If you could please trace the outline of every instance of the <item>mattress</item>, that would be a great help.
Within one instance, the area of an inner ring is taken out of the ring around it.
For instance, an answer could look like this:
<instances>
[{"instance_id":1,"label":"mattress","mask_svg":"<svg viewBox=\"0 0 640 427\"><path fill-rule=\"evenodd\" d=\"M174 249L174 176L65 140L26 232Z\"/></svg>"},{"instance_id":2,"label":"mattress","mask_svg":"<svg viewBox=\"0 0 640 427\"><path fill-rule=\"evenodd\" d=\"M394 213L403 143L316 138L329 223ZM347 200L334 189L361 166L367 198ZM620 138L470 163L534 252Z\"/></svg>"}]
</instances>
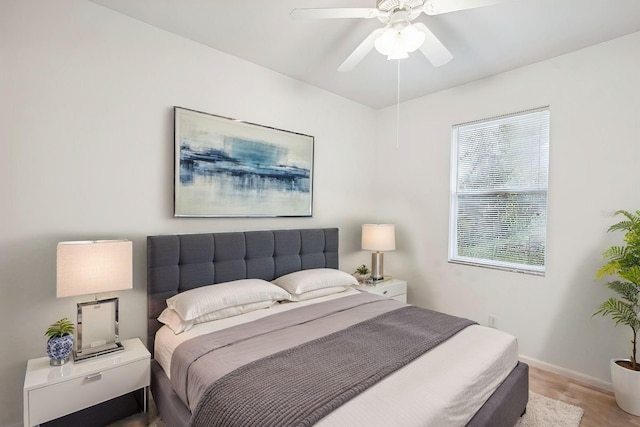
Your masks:
<instances>
[{"instance_id":1,"label":"mattress","mask_svg":"<svg viewBox=\"0 0 640 427\"><path fill-rule=\"evenodd\" d=\"M466 328L451 338L356 397L321 420L320 426L364 425L373 426L401 425L406 426L458 426L466 424L517 364L517 343L514 337L501 331L475 325ZM360 292L352 289L341 293L302 302L277 304L271 308L256 311L238 316L197 325L187 332L176 335L165 325L157 332L155 342L155 358L169 377L171 357L175 348L183 342L194 337L263 318L275 313L347 296Z\"/></svg>"}]
</instances>

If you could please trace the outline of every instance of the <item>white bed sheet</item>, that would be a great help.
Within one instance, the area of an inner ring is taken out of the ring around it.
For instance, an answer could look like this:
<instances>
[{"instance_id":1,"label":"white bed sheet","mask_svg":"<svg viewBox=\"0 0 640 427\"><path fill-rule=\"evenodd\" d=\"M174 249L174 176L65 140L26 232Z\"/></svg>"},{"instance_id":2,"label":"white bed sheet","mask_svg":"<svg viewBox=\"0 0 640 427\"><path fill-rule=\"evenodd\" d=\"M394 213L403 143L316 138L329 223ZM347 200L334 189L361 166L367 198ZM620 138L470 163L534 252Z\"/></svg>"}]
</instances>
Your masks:
<instances>
[{"instance_id":1,"label":"white bed sheet","mask_svg":"<svg viewBox=\"0 0 640 427\"><path fill-rule=\"evenodd\" d=\"M190 330L176 335L168 326L164 325L156 333L154 349L154 357L170 379L170 365L173 352L178 345L192 338L209 333L225 329L230 327L260 319L273 314L296 308L360 293L357 289L349 288L343 292L313 299L297 302L288 302L277 304L267 309L263 309L219 320L194 325Z\"/></svg>"},{"instance_id":2,"label":"white bed sheet","mask_svg":"<svg viewBox=\"0 0 640 427\"><path fill-rule=\"evenodd\" d=\"M396 425L405 427L418 426L461 426L466 424L508 375L517 363L518 353L517 341L514 337L502 331L481 326L474 325L468 327L406 366L362 393L324 418L317 425L324 427L341 427L347 425L366 425L372 427L386 427ZM172 352L179 344L193 337L262 318L278 312L358 293L354 288L341 293L302 302L278 304L274 307L212 322L196 325L189 331L176 335L166 325L156 333L155 346L155 358L169 377Z\"/></svg>"}]
</instances>

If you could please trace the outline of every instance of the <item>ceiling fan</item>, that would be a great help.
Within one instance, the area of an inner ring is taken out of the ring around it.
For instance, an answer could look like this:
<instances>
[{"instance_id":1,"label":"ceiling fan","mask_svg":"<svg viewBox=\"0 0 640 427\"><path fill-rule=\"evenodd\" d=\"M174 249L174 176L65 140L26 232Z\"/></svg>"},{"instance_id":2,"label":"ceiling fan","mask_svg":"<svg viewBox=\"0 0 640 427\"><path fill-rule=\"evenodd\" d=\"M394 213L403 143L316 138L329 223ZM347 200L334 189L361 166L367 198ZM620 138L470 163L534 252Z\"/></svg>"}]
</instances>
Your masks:
<instances>
[{"instance_id":1,"label":"ceiling fan","mask_svg":"<svg viewBox=\"0 0 640 427\"><path fill-rule=\"evenodd\" d=\"M435 15L462 10L486 6L498 3L503 0L377 0L375 8L317 8L293 9L289 16L298 19L368 18L377 18L384 24L384 28L379 28L370 33L339 67L337 71L351 71L374 47L389 59L397 59L406 58L409 53L419 49L432 64L437 67L444 65L454 57L431 31L421 22L412 23L420 14Z\"/></svg>"}]
</instances>

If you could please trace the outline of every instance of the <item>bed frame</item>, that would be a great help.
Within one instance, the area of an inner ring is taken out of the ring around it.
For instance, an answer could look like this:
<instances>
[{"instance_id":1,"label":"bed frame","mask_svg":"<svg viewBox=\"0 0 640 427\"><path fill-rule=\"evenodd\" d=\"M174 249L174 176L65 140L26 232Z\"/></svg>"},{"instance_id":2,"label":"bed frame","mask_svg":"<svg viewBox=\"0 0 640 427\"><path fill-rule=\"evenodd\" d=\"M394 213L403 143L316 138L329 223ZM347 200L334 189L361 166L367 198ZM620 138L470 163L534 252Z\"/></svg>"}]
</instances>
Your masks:
<instances>
[{"instance_id":1,"label":"bed frame","mask_svg":"<svg viewBox=\"0 0 640 427\"><path fill-rule=\"evenodd\" d=\"M155 332L163 325L156 320L166 305L166 299L180 292L206 285L247 278L259 278L269 281L294 271L316 268L338 268L338 247L339 235L337 228L257 231L147 236L148 322L147 346L153 356ZM512 426L525 411L528 398L528 366L520 362L470 422L468 426ZM161 416L169 427L187 425L191 413L173 391L169 380L157 362L152 359L151 391Z\"/></svg>"}]
</instances>

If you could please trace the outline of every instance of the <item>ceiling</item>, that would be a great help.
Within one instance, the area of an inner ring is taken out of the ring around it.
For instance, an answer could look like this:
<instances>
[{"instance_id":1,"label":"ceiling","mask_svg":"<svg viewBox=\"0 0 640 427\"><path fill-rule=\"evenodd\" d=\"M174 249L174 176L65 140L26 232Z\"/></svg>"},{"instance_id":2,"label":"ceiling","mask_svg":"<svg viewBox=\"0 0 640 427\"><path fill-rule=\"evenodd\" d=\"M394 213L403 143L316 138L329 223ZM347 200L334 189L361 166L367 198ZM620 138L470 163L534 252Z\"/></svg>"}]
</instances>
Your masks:
<instances>
[{"instance_id":1,"label":"ceiling","mask_svg":"<svg viewBox=\"0 0 640 427\"><path fill-rule=\"evenodd\" d=\"M422 15L416 20L424 23L442 42L454 56L453 61L436 69L418 50L399 62L389 61L373 49L353 71L338 73L337 68L371 31L382 26L378 19L349 19L293 20L288 15L295 8L356 7L376 7L374 0L91 0L95 3L155 26L376 109L394 105L398 99L398 70L400 82L400 100L405 101L537 62L632 33L640 31L640 0L506 0L496 5L432 16Z\"/></svg>"}]
</instances>

